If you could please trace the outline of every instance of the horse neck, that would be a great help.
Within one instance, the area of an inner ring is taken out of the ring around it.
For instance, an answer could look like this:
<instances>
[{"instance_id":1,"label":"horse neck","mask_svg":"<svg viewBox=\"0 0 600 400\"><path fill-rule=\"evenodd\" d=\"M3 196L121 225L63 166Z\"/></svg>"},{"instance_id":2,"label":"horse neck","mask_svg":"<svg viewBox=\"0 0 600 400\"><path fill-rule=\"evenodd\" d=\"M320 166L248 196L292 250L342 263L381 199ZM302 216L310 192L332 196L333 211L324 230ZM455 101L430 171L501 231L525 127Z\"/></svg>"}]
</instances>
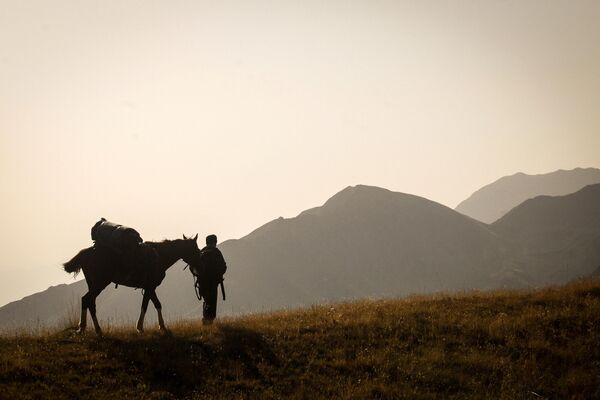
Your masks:
<instances>
[{"instance_id":1,"label":"horse neck","mask_svg":"<svg viewBox=\"0 0 600 400\"><path fill-rule=\"evenodd\" d=\"M154 244L158 254L158 263L160 267L164 270L166 270L173 265L173 264L183 257L182 250L178 242L174 241L165 241Z\"/></svg>"}]
</instances>

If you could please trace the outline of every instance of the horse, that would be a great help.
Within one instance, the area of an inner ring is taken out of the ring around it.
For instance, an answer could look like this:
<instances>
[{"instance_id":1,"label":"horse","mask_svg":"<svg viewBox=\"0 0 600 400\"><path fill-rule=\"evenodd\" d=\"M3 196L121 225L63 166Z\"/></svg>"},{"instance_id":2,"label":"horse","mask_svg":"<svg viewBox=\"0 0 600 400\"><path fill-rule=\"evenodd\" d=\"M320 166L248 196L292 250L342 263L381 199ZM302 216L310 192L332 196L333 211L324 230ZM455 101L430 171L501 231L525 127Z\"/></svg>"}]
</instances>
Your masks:
<instances>
[{"instance_id":1,"label":"horse","mask_svg":"<svg viewBox=\"0 0 600 400\"><path fill-rule=\"evenodd\" d=\"M69 261L63 264L65 272L72 273L76 276L82 270L89 290L81 299L81 314L77 332L81 333L85 332L87 324L87 309L90 312L95 330L98 335L102 334L96 315L96 298L110 283L143 289L143 297L140 314L136 327L141 334L144 329L144 319L150 299L158 313L159 330L166 331L162 313L162 307L155 291L165 277L167 269L180 259L182 259L189 264L198 256L199 250L197 243L198 234L189 239L183 234L183 239L167 240L160 242L145 242L139 246L143 257L137 259L137 264L135 268L125 269L123 265L123 257L110 248L99 246L93 246L82 250Z\"/></svg>"}]
</instances>

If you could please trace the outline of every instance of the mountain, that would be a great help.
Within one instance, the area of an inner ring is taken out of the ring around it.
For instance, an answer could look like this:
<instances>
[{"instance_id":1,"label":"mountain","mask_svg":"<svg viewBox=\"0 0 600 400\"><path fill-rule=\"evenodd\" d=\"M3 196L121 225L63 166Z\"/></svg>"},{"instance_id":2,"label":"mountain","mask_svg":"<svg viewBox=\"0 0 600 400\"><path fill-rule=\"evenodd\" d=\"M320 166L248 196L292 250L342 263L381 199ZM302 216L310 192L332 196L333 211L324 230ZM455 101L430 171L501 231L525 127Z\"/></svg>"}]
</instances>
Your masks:
<instances>
[{"instance_id":1,"label":"mountain","mask_svg":"<svg viewBox=\"0 0 600 400\"><path fill-rule=\"evenodd\" d=\"M331 198L321 207L305 211L295 218L287 219L279 218L258 229L241 240L228 242L222 248L227 257L240 267L232 270L231 279L243 278L247 282L237 288L244 298L252 299L251 303L266 307L286 305L302 305L316 302L370 296L396 296L410 293L494 287L496 282L492 275L505 267L509 252L502 240L483 224L466 217L442 205L420 197L367 186L348 187Z\"/></svg>"},{"instance_id":2,"label":"mountain","mask_svg":"<svg viewBox=\"0 0 600 400\"><path fill-rule=\"evenodd\" d=\"M563 196L539 196L528 200L516 207L503 217L491 225L491 229L500 235L512 240L531 273L536 276L541 283L559 283L576 278L590 276L600 265L600 184L586 186L577 192Z\"/></svg>"},{"instance_id":3,"label":"mountain","mask_svg":"<svg viewBox=\"0 0 600 400\"><path fill-rule=\"evenodd\" d=\"M456 211L486 223L492 223L500 218L512 209L527 199L542 195L557 196L569 194L577 191L587 185L591 184L600 183L600 169L590 168L578 168L571 170L560 170L550 173L538 175L528 175L521 173L504 177L478 190L456 207Z\"/></svg>"},{"instance_id":4,"label":"mountain","mask_svg":"<svg viewBox=\"0 0 600 400\"><path fill-rule=\"evenodd\" d=\"M51 287L44 291L25 297L21 300L10 303L0 308L0 332L5 331L10 331L22 329L34 329L58 325L66 323L68 318L79 312L80 302L80 298L87 290L85 282L80 281L69 285L63 284Z\"/></svg>"},{"instance_id":5,"label":"mountain","mask_svg":"<svg viewBox=\"0 0 600 400\"><path fill-rule=\"evenodd\" d=\"M242 239L227 241L219 245L228 263L229 269L226 275L227 301L219 303L220 313L232 314L367 297L398 296L414 293L492 288L502 286L527 286L531 278L520 272L512 255L511 244L483 224L442 205L420 197L370 186L358 186L345 188L321 206L303 212L295 218L278 218L257 229ZM73 321L78 315L78 300L75 312L69 305L70 299L79 297L84 287L82 282L64 287L54 288L0 308L0 327L30 325L32 320L42 324L52 324L59 320L57 308L63 307ZM191 275L180 262L168 271L167 277L158 290L165 312L171 319L197 317L201 314L200 304L195 297ZM99 317L117 324L131 322L138 316L141 300L141 291L123 287L115 289L111 286L102 293L97 301Z\"/></svg>"}]
</instances>

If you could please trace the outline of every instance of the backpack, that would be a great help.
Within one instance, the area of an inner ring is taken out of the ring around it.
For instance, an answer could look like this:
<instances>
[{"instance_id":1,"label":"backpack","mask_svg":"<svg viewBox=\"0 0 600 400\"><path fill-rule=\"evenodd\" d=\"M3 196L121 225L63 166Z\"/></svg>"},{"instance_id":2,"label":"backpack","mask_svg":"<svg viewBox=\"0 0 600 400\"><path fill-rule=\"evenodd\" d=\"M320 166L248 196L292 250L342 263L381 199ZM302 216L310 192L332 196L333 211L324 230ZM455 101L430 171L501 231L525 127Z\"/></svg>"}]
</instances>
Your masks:
<instances>
[{"instance_id":1,"label":"backpack","mask_svg":"<svg viewBox=\"0 0 600 400\"><path fill-rule=\"evenodd\" d=\"M223 280L223 276L226 270L226 265L220 252L217 248L207 247L201 250L197 262L190 266L192 274L198 277L202 280L217 283Z\"/></svg>"},{"instance_id":2,"label":"backpack","mask_svg":"<svg viewBox=\"0 0 600 400\"><path fill-rule=\"evenodd\" d=\"M107 221L105 218L101 218L91 229L91 235L92 239L96 245L101 245L109 247L119 251L127 251L139 245L143 240L140 235L135 229Z\"/></svg>"}]
</instances>

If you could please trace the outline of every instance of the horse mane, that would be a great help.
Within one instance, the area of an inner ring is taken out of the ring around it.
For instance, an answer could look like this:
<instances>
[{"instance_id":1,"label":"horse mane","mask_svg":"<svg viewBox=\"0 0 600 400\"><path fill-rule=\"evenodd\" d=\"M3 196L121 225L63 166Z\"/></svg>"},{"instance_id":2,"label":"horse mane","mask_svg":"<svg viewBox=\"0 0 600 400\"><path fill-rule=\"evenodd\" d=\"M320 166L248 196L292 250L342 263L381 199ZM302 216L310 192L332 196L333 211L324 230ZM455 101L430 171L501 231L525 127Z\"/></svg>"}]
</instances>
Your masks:
<instances>
[{"instance_id":1,"label":"horse mane","mask_svg":"<svg viewBox=\"0 0 600 400\"><path fill-rule=\"evenodd\" d=\"M170 249L172 251L176 249L181 249L185 245L186 239L165 239L161 241L147 241L143 243L154 248L158 251Z\"/></svg>"},{"instance_id":2,"label":"horse mane","mask_svg":"<svg viewBox=\"0 0 600 400\"><path fill-rule=\"evenodd\" d=\"M155 246L168 245L174 242L180 241L178 242L180 242L184 240L185 239L164 239L161 241L146 241L142 243L150 245L153 246Z\"/></svg>"},{"instance_id":3,"label":"horse mane","mask_svg":"<svg viewBox=\"0 0 600 400\"><path fill-rule=\"evenodd\" d=\"M151 244L160 244L162 243L174 241L175 240L165 239L161 240L163 241L145 241L142 243Z\"/></svg>"}]
</instances>

